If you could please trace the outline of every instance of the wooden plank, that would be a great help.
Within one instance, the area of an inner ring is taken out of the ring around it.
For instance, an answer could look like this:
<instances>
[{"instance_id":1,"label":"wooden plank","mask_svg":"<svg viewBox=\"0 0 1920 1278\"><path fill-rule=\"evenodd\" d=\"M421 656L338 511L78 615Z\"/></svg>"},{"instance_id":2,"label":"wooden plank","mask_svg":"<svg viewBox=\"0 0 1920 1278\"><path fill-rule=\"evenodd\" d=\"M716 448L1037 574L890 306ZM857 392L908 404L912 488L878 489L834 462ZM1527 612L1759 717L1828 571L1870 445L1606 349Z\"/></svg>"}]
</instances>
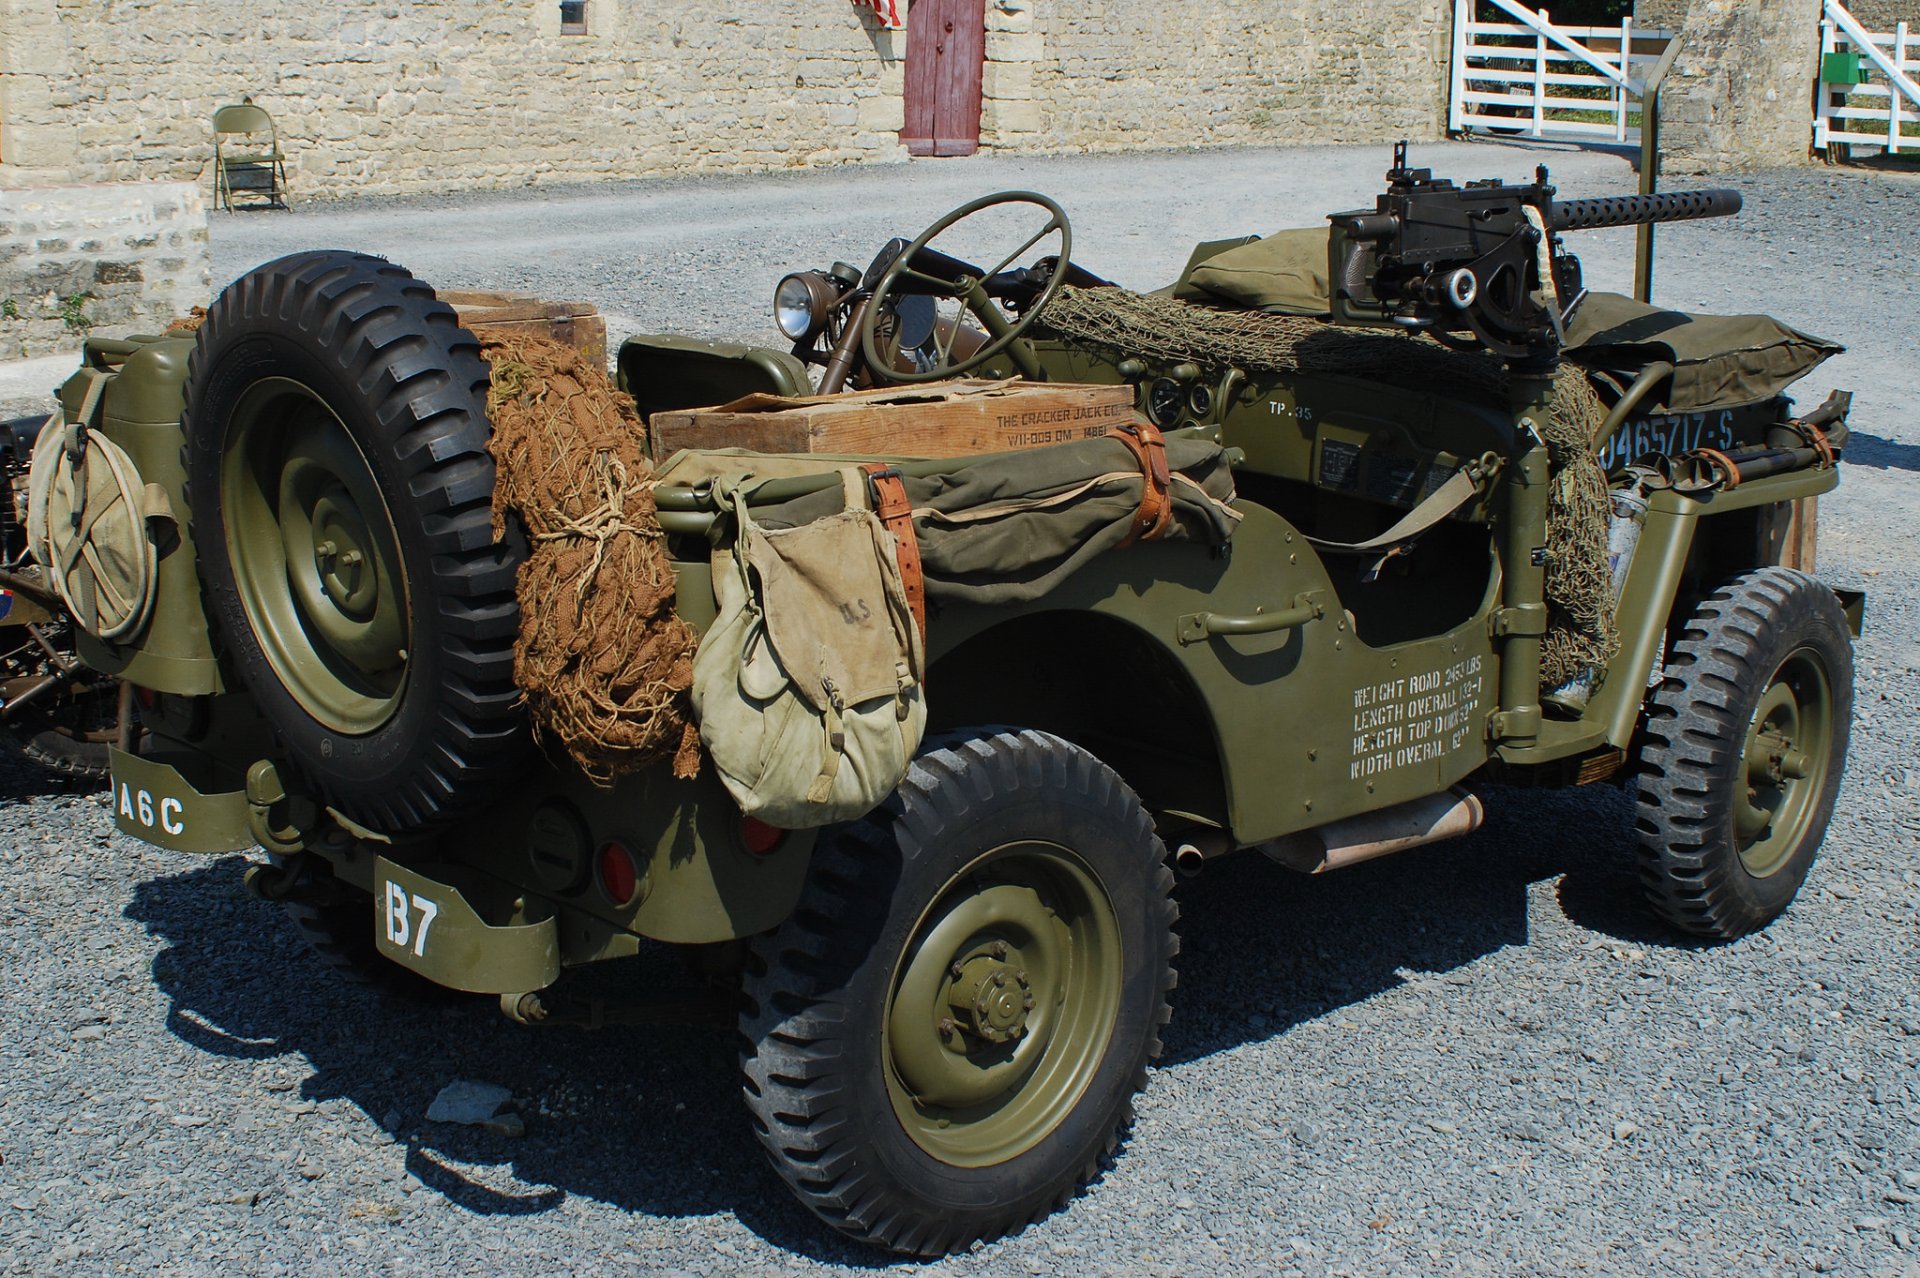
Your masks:
<instances>
[{"instance_id":1,"label":"wooden plank","mask_svg":"<svg viewBox=\"0 0 1920 1278\"><path fill-rule=\"evenodd\" d=\"M939 69L935 35L944 19L944 8L948 0L918 0L911 5L907 16L908 34L906 66L903 80L904 116L901 138L911 155L924 156L933 154L935 127L934 108Z\"/></svg>"},{"instance_id":2,"label":"wooden plank","mask_svg":"<svg viewBox=\"0 0 1920 1278\"><path fill-rule=\"evenodd\" d=\"M774 453L835 453L874 456L947 457L1040 448L1102 436L1133 418L1134 392L1130 386L1038 383L973 379L914 387L893 387L839 395L798 398L756 395L713 408L656 413L650 421L654 457L664 458L683 448L741 448Z\"/></svg>"},{"instance_id":3,"label":"wooden plank","mask_svg":"<svg viewBox=\"0 0 1920 1278\"><path fill-rule=\"evenodd\" d=\"M945 0L947 15L941 34L945 42L935 112L935 154L945 156L971 155L978 150L982 104L985 0Z\"/></svg>"},{"instance_id":4,"label":"wooden plank","mask_svg":"<svg viewBox=\"0 0 1920 1278\"><path fill-rule=\"evenodd\" d=\"M470 329L545 336L576 348L592 360L604 366L607 358L606 323L593 304L582 302L550 302L525 294L454 290L440 290L437 296L454 308L462 325Z\"/></svg>"},{"instance_id":5,"label":"wooden plank","mask_svg":"<svg viewBox=\"0 0 1920 1278\"><path fill-rule=\"evenodd\" d=\"M904 119L901 137L910 154L948 156L969 155L978 150L984 56L985 0L915 0L908 13L909 38L904 83Z\"/></svg>"},{"instance_id":6,"label":"wooden plank","mask_svg":"<svg viewBox=\"0 0 1920 1278\"><path fill-rule=\"evenodd\" d=\"M1817 496L1793 500L1780 560L1783 566L1811 573L1816 572Z\"/></svg>"}]
</instances>

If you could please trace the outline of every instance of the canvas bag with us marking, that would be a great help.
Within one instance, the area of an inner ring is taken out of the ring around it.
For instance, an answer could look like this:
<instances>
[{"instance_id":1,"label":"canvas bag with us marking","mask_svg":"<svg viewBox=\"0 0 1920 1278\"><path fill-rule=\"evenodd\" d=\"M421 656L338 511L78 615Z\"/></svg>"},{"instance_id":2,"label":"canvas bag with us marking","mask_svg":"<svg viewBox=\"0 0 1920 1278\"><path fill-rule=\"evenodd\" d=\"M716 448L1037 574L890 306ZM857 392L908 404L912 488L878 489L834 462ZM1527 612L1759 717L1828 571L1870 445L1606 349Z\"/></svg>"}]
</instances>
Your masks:
<instances>
[{"instance_id":1,"label":"canvas bag with us marking","mask_svg":"<svg viewBox=\"0 0 1920 1278\"><path fill-rule=\"evenodd\" d=\"M741 485L724 494L735 515L735 545L714 552L712 569L719 615L695 654L692 700L703 746L743 813L784 829L810 828L856 818L879 804L903 779L925 729L926 711L921 686L925 651L903 585L891 534L869 508L858 473L847 473L845 509L788 529L768 531L752 521Z\"/></svg>"}]
</instances>

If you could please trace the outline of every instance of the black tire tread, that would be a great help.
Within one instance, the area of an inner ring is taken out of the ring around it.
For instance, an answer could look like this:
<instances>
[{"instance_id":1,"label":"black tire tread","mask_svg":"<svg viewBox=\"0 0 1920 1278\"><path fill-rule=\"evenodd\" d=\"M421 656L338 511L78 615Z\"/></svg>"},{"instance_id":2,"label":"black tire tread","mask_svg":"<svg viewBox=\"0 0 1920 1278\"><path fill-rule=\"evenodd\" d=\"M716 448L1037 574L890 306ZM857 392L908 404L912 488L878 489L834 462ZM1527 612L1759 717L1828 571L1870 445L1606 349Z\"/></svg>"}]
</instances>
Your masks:
<instances>
[{"instance_id":1,"label":"black tire tread","mask_svg":"<svg viewBox=\"0 0 1920 1278\"><path fill-rule=\"evenodd\" d=\"M418 513L430 554L408 570L429 590L447 642L440 646L441 676L429 747L405 776L377 791L335 785L311 763L302 768L339 807L378 829L414 828L458 816L508 774L526 751L521 704L511 676L519 616L513 593L514 559L492 536L493 462L486 448L490 430L484 407L489 376L475 337L460 326L454 311L405 269L378 257L339 250L316 250L283 257L240 277L211 306L188 365L185 425L189 451L204 446L195 430L196 392L221 343L266 320L296 326L322 356L355 376L370 414L390 426L400 422L397 444L388 452ZM189 490L189 507L201 523L208 514Z\"/></svg>"},{"instance_id":2,"label":"black tire tread","mask_svg":"<svg viewBox=\"0 0 1920 1278\"><path fill-rule=\"evenodd\" d=\"M81 741L50 728L28 735L20 735L15 738L21 754L37 765L51 772L80 780L104 780L111 772L108 744Z\"/></svg>"},{"instance_id":3,"label":"black tire tread","mask_svg":"<svg viewBox=\"0 0 1920 1278\"><path fill-rule=\"evenodd\" d=\"M1131 1097L1143 1090L1171 1013L1178 912L1163 847L1138 799L1109 768L1059 738L1036 731L936 740L914 763L892 802L817 843L804 900L777 932L756 941L748 961L740 1026L743 1091L758 1137L780 1175L809 1210L843 1233L897 1251L930 1257L1003 1236L1055 1212L1093 1183L1123 1144L1133 1116ZM933 838L946 823L964 822L975 801L986 801L1022 767L1029 782L1088 786L1101 806L1126 814L1141 845L1159 849L1148 874L1169 944L1144 1051L1135 1063L1124 1107L1097 1147L1043 1199L981 1231L923 1217L903 1207L888 1185L859 1160L842 1116L852 1102L842 1081L836 1040L843 1034L844 1009L832 999L856 938L847 922L884 911L890 878L873 870L896 853L893 840Z\"/></svg>"},{"instance_id":4,"label":"black tire tread","mask_svg":"<svg viewBox=\"0 0 1920 1278\"><path fill-rule=\"evenodd\" d=\"M1739 762L1758 684L1772 676L1773 665L1795 642L1782 634L1838 634L1847 653L1845 621L1834 594L1817 579L1798 570L1770 567L1741 574L1700 600L1681 627L1670 651L1661 684L1649 698L1639 762L1636 832L1639 878L1650 905L1663 919L1682 931L1716 940L1730 940L1765 925L1774 915L1760 912L1736 890L1738 859L1729 842L1725 773ZM1851 681L1851 663L1830 672L1835 685L1838 750L1844 756ZM1836 766L1808 842L1818 845L1840 780Z\"/></svg>"}]
</instances>

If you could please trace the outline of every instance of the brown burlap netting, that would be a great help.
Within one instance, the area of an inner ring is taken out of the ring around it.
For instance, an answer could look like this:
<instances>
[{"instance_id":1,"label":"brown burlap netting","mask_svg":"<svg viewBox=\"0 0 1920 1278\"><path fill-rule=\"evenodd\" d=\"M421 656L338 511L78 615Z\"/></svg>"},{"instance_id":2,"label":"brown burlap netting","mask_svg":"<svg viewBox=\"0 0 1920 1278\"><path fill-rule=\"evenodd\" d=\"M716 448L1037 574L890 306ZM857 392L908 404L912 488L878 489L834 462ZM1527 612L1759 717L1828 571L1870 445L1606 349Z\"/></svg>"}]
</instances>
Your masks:
<instances>
[{"instance_id":1,"label":"brown burlap netting","mask_svg":"<svg viewBox=\"0 0 1920 1278\"><path fill-rule=\"evenodd\" d=\"M1431 338L1344 327L1319 320L1247 310L1223 310L1112 287L1081 288L1063 287L1044 312L1043 324L1066 338L1120 352L1212 366L1230 365L1252 372L1344 374L1415 388L1449 387L1465 393L1503 394L1506 371L1493 356L1449 349ZM1606 411L1582 369L1568 363L1560 369L1555 388L1555 411L1545 435L1552 469L1546 578L1549 624L1542 655L1542 684L1551 688L1611 659L1618 647L1606 554L1610 506L1606 476L1593 453L1590 439Z\"/></svg>"},{"instance_id":2,"label":"brown burlap netting","mask_svg":"<svg viewBox=\"0 0 1920 1278\"><path fill-rule=\"evenodd\" d=\"M495 537L503 535L509 513L524 523L531 549L516 578L521 620L514 671L537 735L556 744L599 784L670 757L677 777L696 775L700 750L688 703L696 635L674 612L675 581L655 515L643 428L631 400L612 385L604 370L573 348L548 339L481 327L475 330L492 373L487 406L493 429L490 447L499 471L492 501Z\"/></svg>"}]
</instances>

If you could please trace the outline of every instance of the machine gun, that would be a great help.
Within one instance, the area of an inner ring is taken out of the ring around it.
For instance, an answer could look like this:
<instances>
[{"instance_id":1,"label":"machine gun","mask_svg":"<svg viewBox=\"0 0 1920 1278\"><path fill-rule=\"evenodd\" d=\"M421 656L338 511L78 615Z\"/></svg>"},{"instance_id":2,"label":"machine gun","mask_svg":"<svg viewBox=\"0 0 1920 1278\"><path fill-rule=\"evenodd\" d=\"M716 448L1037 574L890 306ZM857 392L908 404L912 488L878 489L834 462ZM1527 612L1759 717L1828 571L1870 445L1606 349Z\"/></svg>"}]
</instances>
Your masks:
<instances>
[{"instance_id":1,"label":"machine gun","mask_svg":"<svg viewBox=\"0 0 1920 1278\"><path fill-rule=\"evenodd\" d=\"M1579 260L1562 245L1560 232L1726 216L1740 211L1741 195L1729 189L1557 201L1543 165L1530 185L1504 184L1492 179L1460 186L1407 166L1407 142L1397 143L1387 191L1377 198L1376 208L1331 215L1330 268L1333 319L1342 324L1403 327L1428 332L1445 341L1464 328L1490 350L1509 359L1551 363L1565 341L1565 328L1585 297Z\"/></svg>"}]
</instances>

